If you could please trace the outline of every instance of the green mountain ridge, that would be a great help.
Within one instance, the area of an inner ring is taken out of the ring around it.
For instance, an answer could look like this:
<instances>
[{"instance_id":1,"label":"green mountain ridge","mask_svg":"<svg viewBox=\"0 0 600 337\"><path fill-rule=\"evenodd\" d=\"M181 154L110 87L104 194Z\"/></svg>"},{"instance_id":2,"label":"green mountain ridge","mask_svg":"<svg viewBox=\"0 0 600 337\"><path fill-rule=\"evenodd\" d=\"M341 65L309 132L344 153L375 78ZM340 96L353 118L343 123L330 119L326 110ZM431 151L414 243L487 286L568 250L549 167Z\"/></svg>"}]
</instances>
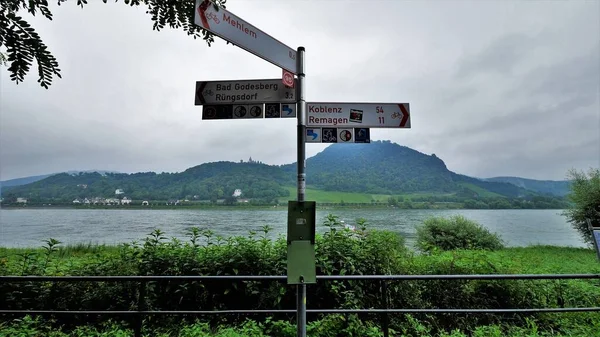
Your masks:
<instances>
[{"instance_id":1,"label":"green mountain ridge","mask_svg":"<svg viewBox=\"0 0 600 337\"><path fill-rule=\"evenodd\" d=\"M314 156L307 159L307 187L315 190L384 195L428 194L466 199L499 198L532 198L553 190L530 179L503 181L493 178L489 180L474 178L449 171L443 161L434 154L428 155L407 147L388 141L376 141L369 144L333 144ZM114 197L117 189L125 191L122 195L135 200L167 200L171 199L214 200L230 197L236 189L241 189L244 198L264 200L268 202L279 199L291 199L290 188L296 184L296 163L278 166L254 162L239 162L219 161L199 165L177 173L163 173L145 172L129 174L121 173L65 173L53 175L25 185L5 187L1 195L10 201L22 196L34 202L71 202L74 198Z\"/></svg>"},{"instance_id":2,"label":"green mountain ridge","mask_svg":"<svg viewBox=\"0 0 600 337\"><path fill-rule=\"evenodd\" d=\"M6 187L19 186L29 184L46 178L58 174L65 173L70 174L87 173L91 173L96 172L101 174L110 173L119 173L114 171L98 170L91 170L77 171L73 170L71 171L48 174L24 177L0 181L0 194L2 187Z\"/></svg>"},{"instance_id":3,"label":"green mountain ridge","mask_svg":"<svg viewBox=\"0 0 600 337\"><path fill-rule=\"evenodd\" d=\"M518 177L502 176L504 177L495 177L482 179L485 181L492 182L504 182L543 194L553 195L560 196L566 196L570 191L570 186L571 182L567 180L562 181L542 180L537 180Z\"/></svg>"}]
</instances>

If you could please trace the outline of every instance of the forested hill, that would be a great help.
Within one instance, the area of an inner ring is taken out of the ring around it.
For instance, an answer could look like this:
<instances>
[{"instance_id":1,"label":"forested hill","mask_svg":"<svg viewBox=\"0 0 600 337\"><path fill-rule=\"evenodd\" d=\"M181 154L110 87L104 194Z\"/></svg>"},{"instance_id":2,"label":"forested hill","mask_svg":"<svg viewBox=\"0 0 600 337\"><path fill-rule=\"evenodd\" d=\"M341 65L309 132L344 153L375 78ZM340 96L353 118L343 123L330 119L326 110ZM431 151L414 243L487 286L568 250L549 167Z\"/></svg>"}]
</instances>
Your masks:
<instances>
[{"instance_id":1,"label":"forested hill","mask_svg":"<svg viewBox=\"0 0 600 337\"><path fill-rule=\"evenodd\" d=\"M29 198L32 202L55 201L69 202L77 198L114 197L117 189L123 190L123 196L136 200L167 200L171 199L212 200L230 197L236 189L242 190L243 197L268 201L288 197L290 189L296 182L296 163L280 166L266 165L259 162L216 162L199 165L178 173L156 173L152 172L131 174L111 173L91 173L59 174L22 186L7 187L2 193L3 197L14 200L18 197ZM443 193L465 198L510 197L510 198L536 196L536 191L507 182L478 179L451 172L440 158L434 154L428 155L388 141L376 141L369 144L334 144L307 160L307 187L319 190L394 195L413 193Z\"/></svg>"},{"instance_id":2,"label":"forested hill","mask_svg":"<svg viewBox=\"0 0 600 337\"><path fill-rule=\"evenodd\" d=\"M1 188L4 187L19 186L28 184L44 179L53 175L59 174L58 172L53 174L48 174L32 176L25 177L0 181L0 194L1 192ZM110 173L117 173L119 172L100 170L90 170L86 171L71 171L65 172L69 174L80 173L89 173L96 172L101 174Z\"/></svg>"},{"instance_id":3,"label":"forested hill","mask_svg":"<svg viewBox=\"0 0 600 337\"><path fill-rule=\"evenodd\" d=\"M536 180L517 177L494 177L492 178L483 179L483 180L493 182L506 182L530 190L544 194L554 195L559 196L563 196L567 195L570 191L570 181L560 181L540 180Z\"/></svg>"},{"instance_id":4,"label":"forested hill","mask_svg":"<svg viewBox=\"0 0 600 337\"><path fill-rule=\"evenodd\" d=\"M359 192L368 192L378 194L388 194L425 191L448 192L456 191L456 185L452 178L452 174L446 167L443 161L434 155L426 155L410 148L386 141L378 141L367 144L334 144L316 155L307 159L307 184L316 188L335 191ZM296 171L296 163L284 166L285 171L292 173Z\"/></svg>"},{"instance_id":5,"label":"forested hill","mask_svg":"<svg viewBox=\"0 0 600 337\"><path fill-rule=\"evenodd\" d=\"M454 193L465 196L498 196L516 197L531 195L533 192L508 183L498 182L489 182L454 173L448 170L444 162L434 154L427 155L416 150L387 141L376 141L369 144L335 144L307 160L307 185L324 190L354 192L367 192L377 194L386 194L426 192ZM286 171L291 173L295 172L295 163L283 167Z\"/></svg>"},{"instance_id":6,"label":"forested hill","mask_svg":"<svg viewBox=\"0 0 600 337\"><path fill-rule=\"evenodd\" d=\"M289 191L282 187L292 185L291 177L287 176L279 167L256 163L213 162L190 168L180 173L162 173L158 174L153 172L126 174L107 173L103 175L96 173L87 173L71 174L65 173L54 175L42 180L26 185L7 188L2 192L5 198L25 197L33 201L51 200L69 202L77 198L114 197L117 189L122 189L123 195L135 200L165 200L174 199L207 200L229 197L237 189L241 189L247 198L272 199L289 195Z\"/></svg>"}]
</instances>

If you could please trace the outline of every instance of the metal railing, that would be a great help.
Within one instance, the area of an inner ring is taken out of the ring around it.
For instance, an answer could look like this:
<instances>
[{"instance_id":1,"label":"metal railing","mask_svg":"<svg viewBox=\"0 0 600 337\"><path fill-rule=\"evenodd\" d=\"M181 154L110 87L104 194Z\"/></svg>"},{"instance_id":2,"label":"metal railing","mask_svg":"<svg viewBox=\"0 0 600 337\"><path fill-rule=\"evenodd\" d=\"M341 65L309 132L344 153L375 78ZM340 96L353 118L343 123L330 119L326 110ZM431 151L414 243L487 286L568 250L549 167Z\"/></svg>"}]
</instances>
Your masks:
<instances>
[{"instance_id":1,"label":"metal railing","mask_svg":"<svg viewBox=\"0 0 600 337\"><path fill-rule=\"evenodd\" d=\"M297 309L282 309L266 310L262 309L228 310L146 310L145 304L146 286L148 282L159 281L196 281L219 280L258 281L268 280L277 281L286 281L287 276L283 275L253 275L221 275L217 276L205 275L203 276L0 276L0 282L101 282L139 282L139 294L137 300L137 310L0 310L0 314L25 314L40 315L63 314L132 315L136 319L133 328L136 337L141 337L143 318L147 315L213 315L236 314L273 314L284 313L291 314L296 313ZM573 312L600 312L600 307L536 308L478 309L454 309L434 308L428 309L410 308L404 309L387 307L387 282L394 280L515 280L600 279L600 274L476 274L472 275L318 275L316 280L368 280L381 282L383 304L384 308L364 309L307 309L306 313L327 314L356 314L360 313L381 314L382 329L385 337L389 336L389 314L397 314L426 313L430 314L453 313L483 313L494 314L517 313L550 313Z\"/></svg>"}]
</instances>

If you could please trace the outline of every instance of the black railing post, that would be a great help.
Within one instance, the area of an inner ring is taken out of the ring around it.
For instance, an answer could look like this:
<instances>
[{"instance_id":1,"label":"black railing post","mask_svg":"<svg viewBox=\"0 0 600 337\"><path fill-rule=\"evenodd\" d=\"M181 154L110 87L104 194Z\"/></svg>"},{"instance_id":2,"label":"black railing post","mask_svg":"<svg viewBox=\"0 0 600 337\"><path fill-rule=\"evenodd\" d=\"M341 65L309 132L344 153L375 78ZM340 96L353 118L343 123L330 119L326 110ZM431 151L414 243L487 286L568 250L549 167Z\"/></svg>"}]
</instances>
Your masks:
<instances>
[{"instance_id":1,"label":"black railing post","mask_svg":"<svg viewBox=\"0 0 600 337\"><path fill-rule=\"evenodd\" d=\"M146 281L141 280L139 284L139 290L137 307L138 311L138 314L135 316L134 333L134 337L142 337L142 331L143 319L144 317L142 313L139 313L140 311L145 311L146 307L145 305L146 287Z\"/></svg>"},{"instance_id":2,"label":"black railing post","mask_svg":"<svg viewBox=\"0 0 600 337\"><path fill-rule=\"evenodd\" d=\"M382 315L382 328L384 337L389 337L389 316L388 312L384 312ZM387 298L388 300L387 284L386 280L381 280L383 308L387 310L387 309L389 309Z\"/></svg>"}]
</instances>

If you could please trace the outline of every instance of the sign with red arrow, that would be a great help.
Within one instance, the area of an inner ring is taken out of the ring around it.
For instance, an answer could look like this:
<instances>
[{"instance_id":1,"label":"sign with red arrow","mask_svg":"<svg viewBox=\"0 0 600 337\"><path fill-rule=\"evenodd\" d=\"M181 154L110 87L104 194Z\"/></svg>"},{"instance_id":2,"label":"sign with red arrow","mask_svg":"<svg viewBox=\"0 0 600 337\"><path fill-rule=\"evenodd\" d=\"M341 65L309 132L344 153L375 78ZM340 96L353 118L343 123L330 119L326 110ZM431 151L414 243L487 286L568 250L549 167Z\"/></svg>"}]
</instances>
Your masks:
<instances>
[{"instance_id":1,"label":"sign with red arrow","mask_svg":"<svg viewBox=\"0 0 600 337\"><path fill-rule=\"evenodd\" d=\"M218 81L196 81L195 105L229 104L270 103L296 103L295 90L282 84L281 79L258 79L256 80L240 80Z\"/></svg>"},{"instance_id":2,"label":"sign with red arrow","mask_svg":"<svg viewBox=\"0 0 600 337\"><path fill-rule=\"evenodd\" d=\"M243 49L296 75L297 71L296 51L262 31L256 27L216 4L210 0L197 0L194 10L195 15L194 19L194 23L199 26Z\"/></svg>"},{"instance_id":3,"label":"sign with red arrow","mask_svg":"<svg viewBox=\"0 0 600 337\"><path fill-rule=\"evenodd\" d=\"M364 128L411 128L409 103L328 103L327 102L306 103L307 119L307 127Z\"/></svg>"}]
</instances>

